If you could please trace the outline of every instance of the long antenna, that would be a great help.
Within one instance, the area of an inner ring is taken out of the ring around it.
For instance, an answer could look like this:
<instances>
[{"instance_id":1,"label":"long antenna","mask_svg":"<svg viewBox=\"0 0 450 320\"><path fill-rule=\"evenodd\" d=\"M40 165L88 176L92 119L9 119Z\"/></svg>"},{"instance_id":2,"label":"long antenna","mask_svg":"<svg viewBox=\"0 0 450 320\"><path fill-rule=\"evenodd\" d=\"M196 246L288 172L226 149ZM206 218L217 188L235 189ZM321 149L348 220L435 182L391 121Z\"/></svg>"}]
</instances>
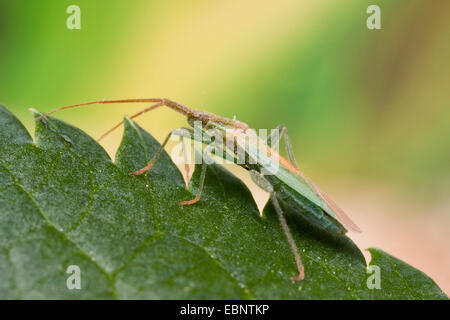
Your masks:
<instances>
[{"instance_id":1,"label":"long antenna","mask_svg":"<svg viewBox=\"0 0 450 320\"><path fill-rule=\"evenodd\" d=\"M125 103L159 103L172 109L184 115L188 115L192 113L192 109L169 99L163 98L147 98L141 99L131 99L109 100L102 100L94 101L78 104L60 107L44 114L35 119L38 121L48 116L49 115L59 111L73 108L78 107L97 104L102 104Z\"/></svg>"}]
</instances>

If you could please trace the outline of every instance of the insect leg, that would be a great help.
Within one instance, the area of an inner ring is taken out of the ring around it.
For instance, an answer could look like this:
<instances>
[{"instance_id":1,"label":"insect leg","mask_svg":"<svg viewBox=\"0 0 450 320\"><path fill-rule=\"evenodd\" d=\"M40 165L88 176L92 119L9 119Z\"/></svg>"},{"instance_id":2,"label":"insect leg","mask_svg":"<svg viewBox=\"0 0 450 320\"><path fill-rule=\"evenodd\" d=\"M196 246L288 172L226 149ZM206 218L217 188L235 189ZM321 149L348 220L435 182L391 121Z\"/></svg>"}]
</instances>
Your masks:
<instances>
[{"instance_id":1,"label":"insect leg","mask_svg":"<svg viewBox=\"0 0 450 320\"><path fill-rule=\"evenodd\" d=\"M130 175L138 175L143 173L152 168L163 151L165 146L169 140L173 133L182 137L191 137L192 133L190 129L184 128L176 129L171 131L165 139L156 153L146 166L141 169L131 173ZM193 204L199 201L200 199L203 188L206 175L207 164L206 161L203 161L201 171L199 185L197 193L194 199L180 202L180 205L188 205ZM183 131L180 130L185 130Z\"/></svg>"},{"instance_id":2,"label":"insect leg","mask_svg":"<svg viewBox=\"0 0 450 320\"><path fill-rule=\"evenodd\" d=\"M289 157L291 163L297 170L298 168L293 152L293 149L291 144L287 130L287 127L283 126L281 126L281 130L280 139L284 134L285 147Z\"/></svg>"},{"instance_id":3,"label":"insect leg","mask_svg":"<svg viewBox=\"0 0 450 320\"><path fill-rule=\"evenodd\" d=\"M304 267L301 260L295 241L289 228L280 205L279 203L272 185L262 174L252 169L250 172L251 179L260 187L264 190L270 193L271 199L277 213L278 219L279 221L285 236L289 244L291 251L294 256L295 261L298 269L299 275L291 279L295 281L299 281L304 279Z\"/></svg>"},{"instance_id":4,"label":"insect leg","mask_svg":"<svg viewBox=\"0 0 450 320\"><path fill-rule=\"evenodd\" d=\"M282 128L284 127L283 125L279 125L273 130L271 130L271 135L264 141L268 144L267 145L271 147L278 144L283 134Z\"/></svg>"},{"instance_id":5,"label":"insect leg","mask_svg":"<svg viewBox=\"0 0 450 320\"><path fill-rule=\"evenodd\" d=\"M131 176L135 175L139 175L143 173L152 168L161 154L164 149L165 146L169 140L169 139L175 130L174 130L169 133L160 147L153 157L148 163L146 166L138 170L131 173L130 174Z\"/></svg>"},{"instance_id":6,"label":"insect leg","mask_svg":"<svg viewBox=\"0 0 450 320\"><path fill-rule=\"evenodd\" d=\"M289 157L289 159L292 165L297 169L298 169L296 161L294 156L292 147L287 131L287 127L283 125L279 125L275 130L277 130L279 134L275 134L273 131L271 134L266 140L267 144L271 147L278 144L280 140L284 137L286 151Z\"/></svg>"},{"instance_id":7,"label":"insect leg","mask_svg":"<svg viewBox=\"0 0 450 320\"><path fill-rule=\"evenodd\" d=\"M198 190L196 195L194 199L180 202L180 205L190 205L198 202L200 199L206 175L207 165L206 161L203 161L202 164L201 172L200 177Z\"/></svg>"},{"instance_id":8,"label":"insect leg","mask_svg":"<svg viewBox=\"0 0 450 320\"><path fill-rule=\"evenodd\" d=\"M185 182L186 180L185 186L186 190L189 189L190 177L190 167L188 162L186 149L184 137L181 137L182 149L184 161L185 177Z\"/></svg>"}]
</instances>

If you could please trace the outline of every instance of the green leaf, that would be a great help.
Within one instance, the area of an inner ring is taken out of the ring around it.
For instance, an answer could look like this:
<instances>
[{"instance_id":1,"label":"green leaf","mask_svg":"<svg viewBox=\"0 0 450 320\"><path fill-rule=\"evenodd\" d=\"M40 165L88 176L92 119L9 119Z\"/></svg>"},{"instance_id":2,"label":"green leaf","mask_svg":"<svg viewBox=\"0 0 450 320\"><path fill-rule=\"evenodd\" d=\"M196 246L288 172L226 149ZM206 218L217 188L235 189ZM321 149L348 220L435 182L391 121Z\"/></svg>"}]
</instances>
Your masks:
<instances>
[{"instance_id":1,"label":"green leaf","mask_svg":"<svg viewBox=\"0 0 450 320\"><path fill-rule=\"evenodd\" d=\"M72 299L135 298L156 299L438 299L447 298L434 282L421 272L379 250L370 249L373 256L371 265L379 265L381 272L381 289L369 289L367 268L363 255L349 238L328 235L300 221L287 217L305 265L306 280L294 283L289 279L297 273L294 261L270 203L266 207L262 218L249 191L241 181L217 165L209 166L202 200L197 205L180 207L177 203L193 198L198 182L199 170L195 171L189 191L185 189L182 175L165 152L149 173L131 178L128 173L144 166L160 145L153 137L129 119L125 119L125 131L114 164L101 146L79 129L52 118L46 118L36 123L35 144L23 125L6 109L0 105L0 298L15 299L53 298ZM81 289L68 290L66 282L71 275L65 272L72 265L79 266L81 273Z\"/></svg>"}]
</instances>

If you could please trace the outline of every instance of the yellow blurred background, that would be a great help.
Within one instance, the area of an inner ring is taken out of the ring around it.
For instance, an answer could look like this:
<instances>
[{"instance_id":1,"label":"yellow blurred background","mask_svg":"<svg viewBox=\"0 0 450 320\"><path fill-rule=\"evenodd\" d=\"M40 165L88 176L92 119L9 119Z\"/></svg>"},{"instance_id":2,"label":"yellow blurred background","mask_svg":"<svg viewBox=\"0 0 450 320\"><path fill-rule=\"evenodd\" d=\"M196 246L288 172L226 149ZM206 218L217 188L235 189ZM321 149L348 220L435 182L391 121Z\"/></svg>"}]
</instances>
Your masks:
<instances>
[{"instance_id":1,"label":"yellow blurred background","mask_svg":"<svg viewBox=\"0 0 450 320\"><path fill-rule=\"evenodd\" d=\"M0 0L0 102L12 111L33 131L33 122L29 106L45 112L59 106L106 98L167 97L187 105L244 121L254 128L273 128L280 124L287 125L300 167L338 202L363 229L364 233L350 236L362 250L370 246L379 247L422 270L433 278L446 293L450 294L450 107L450 40L449 0L401 0L396 1L336 0L305 1L295 0L267 1L229 0L225 1L67 0ZM79 127L94 137L98 137L124 116L138 111L143 105L102 105L61 112L56 116ZM170 130L186 124L182 117L167 110L158 110L136 120L160 141ZM366 7L375 3L381 7L381 30L368 30ZM69 30L66 26L67 6L77 4L81 11L81 30ZM121 129L101 142L112 157L120 142ZM268 196L256 188L241 170L232 170L249 184L261 208Z\"/></svg>"}]
</instances>

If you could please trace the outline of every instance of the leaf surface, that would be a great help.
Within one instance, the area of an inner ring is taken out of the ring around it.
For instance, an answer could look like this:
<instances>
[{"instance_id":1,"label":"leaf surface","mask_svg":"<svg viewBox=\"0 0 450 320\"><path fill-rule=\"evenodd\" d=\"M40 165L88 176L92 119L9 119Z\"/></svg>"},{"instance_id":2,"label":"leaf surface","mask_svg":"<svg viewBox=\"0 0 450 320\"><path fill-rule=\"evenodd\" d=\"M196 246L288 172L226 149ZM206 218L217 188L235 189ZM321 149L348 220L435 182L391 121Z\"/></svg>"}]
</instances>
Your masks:
<instances>
[{"instance_id":1,"label":"leaf surface","mask_svg":"<svg viewBox=\"0 0 450 320\"><path fill-rule=\"evenodd\" d=\"M197 205L180 207L178 202L194 198L200 170L195 171L189 191L185 189L181 174L165 151L153 168L144 175L132 177L128 174L144 166L160 146L152 136L127 118L123 138L113 163L102 147L80 130L66 123L49 117L36 123L35 142L20 122L4 107L0 105L0 298L15 299L224 299L448 299L433 281L420 271L378 249L370 249L373 257L371 264L380 266L381 289L369 289L367 268L363 255L349 238L327 235L304 222L287 217L305 265L306 280L294 283L289 279L296 274L296 266L270 203L265 207L262 219L250 192L242 182L220 166L214 165L208 167L202 200ZM81 290L69 290L66 283L71 275L65 271L72 265L79 266L81 273Z\"/></svg>"}]
</instances>

